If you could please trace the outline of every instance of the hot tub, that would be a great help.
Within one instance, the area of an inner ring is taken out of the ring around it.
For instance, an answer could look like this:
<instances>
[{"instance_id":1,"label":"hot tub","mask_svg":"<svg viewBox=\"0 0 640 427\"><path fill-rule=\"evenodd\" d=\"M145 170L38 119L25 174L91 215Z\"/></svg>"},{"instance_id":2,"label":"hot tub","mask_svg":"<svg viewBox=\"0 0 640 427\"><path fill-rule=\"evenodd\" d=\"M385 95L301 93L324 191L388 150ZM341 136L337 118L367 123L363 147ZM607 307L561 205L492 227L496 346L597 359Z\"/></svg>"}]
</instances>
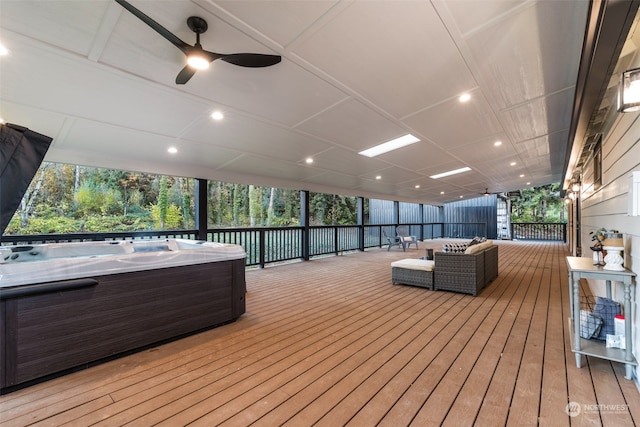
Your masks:
<instances>
[{"instance_id":1,"label":"hot tub","mask_svg":"<svg viewBox=\"0 0 640 427\"><path fill-rule=\"evenodd\" d=\"M67 243L0 247L0 360L0 392L6 392L48 377L177 338L236 320L245 312L245 251L238 245L179 239Z\"/></svg>"},{"instance_id":2,"label":"hot tub","mask_svg":"<svg viewBox=\"0 0 640 427\"><path fill-rule=\"evenodd\" d=\"M245 253L241 246L221 243L181 239L167 239L165 240L132 240L97 242L58 243L22 246L0 246L0 288L10 287L27 284L33 284L87 277L91 277L128 272L206 263L245 258Z\"/></svg>"}]
</instances>

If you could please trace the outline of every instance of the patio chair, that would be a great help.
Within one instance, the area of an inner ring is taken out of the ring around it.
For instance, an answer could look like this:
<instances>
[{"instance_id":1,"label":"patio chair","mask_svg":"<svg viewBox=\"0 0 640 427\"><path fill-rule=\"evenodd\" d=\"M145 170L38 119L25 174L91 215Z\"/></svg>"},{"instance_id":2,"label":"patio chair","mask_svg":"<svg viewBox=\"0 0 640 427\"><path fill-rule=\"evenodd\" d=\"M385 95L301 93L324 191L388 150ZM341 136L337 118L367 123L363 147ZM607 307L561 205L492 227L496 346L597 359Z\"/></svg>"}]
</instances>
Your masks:
<instances>
[{"instance_id":1,"label":"patio chair","mask_svg":"<svg viewBox=\"0 0 640 427\"><path fill-rule=\"evenodd\" d=\"M384 237L387 241L388 246L387 251L389 251L391 247L395 246L402 247L403 251L405 251L405 247L400 237L398 236L392 237L388 236L385 230L383 228L382 232Z\"/></svg>"},{"instance_id":2,"label":"patio chair","mask_svg":"<svg viewBox=\"0 0 640 427\"><path fill-rule=\"evenodd\" d=\"M411 235L408 227L404 226L398 226L396 229L397 238L398 236L401 241L404 248L408 247L412 244L415 244L417 250L418 248L418 243L417 236Z\"/></svg>"}]
</instances>

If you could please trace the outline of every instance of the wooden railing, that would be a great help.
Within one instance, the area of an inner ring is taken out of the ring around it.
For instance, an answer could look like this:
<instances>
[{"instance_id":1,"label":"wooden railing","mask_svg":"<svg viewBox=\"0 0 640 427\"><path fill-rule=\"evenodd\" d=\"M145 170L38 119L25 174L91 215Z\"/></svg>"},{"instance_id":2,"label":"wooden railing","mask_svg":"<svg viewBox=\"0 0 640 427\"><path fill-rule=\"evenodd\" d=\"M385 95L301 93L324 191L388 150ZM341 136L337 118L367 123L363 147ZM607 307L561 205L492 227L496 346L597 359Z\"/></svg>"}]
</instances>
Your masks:
<instances>
[{"instance_id":1,"label":"wooden railing","mask_svg":"<svg viewBox=\"0 0 640 427\"><path fill-rule=\"evenodd\" d=\"M524 240L537 240L560 241L566 242L567 234L567 223L511 223L511 235L513 239Z\"/></svg>"}]
</instances>

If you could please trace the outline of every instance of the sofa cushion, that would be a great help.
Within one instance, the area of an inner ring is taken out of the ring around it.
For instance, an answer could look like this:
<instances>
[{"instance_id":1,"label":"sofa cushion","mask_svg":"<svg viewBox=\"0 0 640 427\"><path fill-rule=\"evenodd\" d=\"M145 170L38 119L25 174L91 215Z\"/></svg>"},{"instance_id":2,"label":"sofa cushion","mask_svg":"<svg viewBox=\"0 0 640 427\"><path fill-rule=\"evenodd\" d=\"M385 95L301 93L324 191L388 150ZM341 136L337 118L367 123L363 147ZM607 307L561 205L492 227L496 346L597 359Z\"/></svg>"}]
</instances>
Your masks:
<instances>
[{"instance_id":1,"label":"sofa cushion","mask_svg":"<svg viewBox=\"0 0 640 427\"><path fill-rule=\"evenodd\" d=\"M392 267L402 268L414 270L433 271L434 269L435 263L433 260L411 259L404 259L402 260L395 261L391 263Z\"/></svg>"},{"instance_id":2,"label":"sofa cushion","mask_svg":"<svg viewBox=\"0 0 640 427\"><path fill-rule=\"evenodd\" d=\"M491 247L493 243L491 240L487 240L487 241L470 246L466 249L464 253L467 254L475 254L487 249L487 248Z\"/></svg>"},{"instance_id":3,"label":"sofa cushion","mask_svg":"<svg viewBox=\"0 0 640 427\"><path fill-rule=\"evenodd\" d=\"M466 254L476 254L483 251L484 249L480 244L476 244L467 248L464 252Z\"/></svg>"}]
</instances>

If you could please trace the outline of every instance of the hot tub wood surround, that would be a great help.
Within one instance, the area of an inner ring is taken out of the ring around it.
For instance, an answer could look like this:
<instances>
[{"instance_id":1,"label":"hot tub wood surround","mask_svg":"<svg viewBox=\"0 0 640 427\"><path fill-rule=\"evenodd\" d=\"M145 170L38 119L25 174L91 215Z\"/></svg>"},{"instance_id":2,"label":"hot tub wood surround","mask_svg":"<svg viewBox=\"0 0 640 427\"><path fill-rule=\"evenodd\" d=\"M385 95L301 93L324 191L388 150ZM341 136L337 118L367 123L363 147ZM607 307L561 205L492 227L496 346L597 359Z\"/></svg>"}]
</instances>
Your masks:
<instances>
[{"instance_id":1,"label":"hot tub wood surround","mask_svg":"<svg viewBox=\"0 0 640 427\"><path fill-rule=\"evenodd\" d=\"M245 258L231 260L108 275L84 279L0 289L0 391L6 392L45 377L72 369L86 366L95 362L236 320L245 312Z\"/></svg>"}]
</instances>

